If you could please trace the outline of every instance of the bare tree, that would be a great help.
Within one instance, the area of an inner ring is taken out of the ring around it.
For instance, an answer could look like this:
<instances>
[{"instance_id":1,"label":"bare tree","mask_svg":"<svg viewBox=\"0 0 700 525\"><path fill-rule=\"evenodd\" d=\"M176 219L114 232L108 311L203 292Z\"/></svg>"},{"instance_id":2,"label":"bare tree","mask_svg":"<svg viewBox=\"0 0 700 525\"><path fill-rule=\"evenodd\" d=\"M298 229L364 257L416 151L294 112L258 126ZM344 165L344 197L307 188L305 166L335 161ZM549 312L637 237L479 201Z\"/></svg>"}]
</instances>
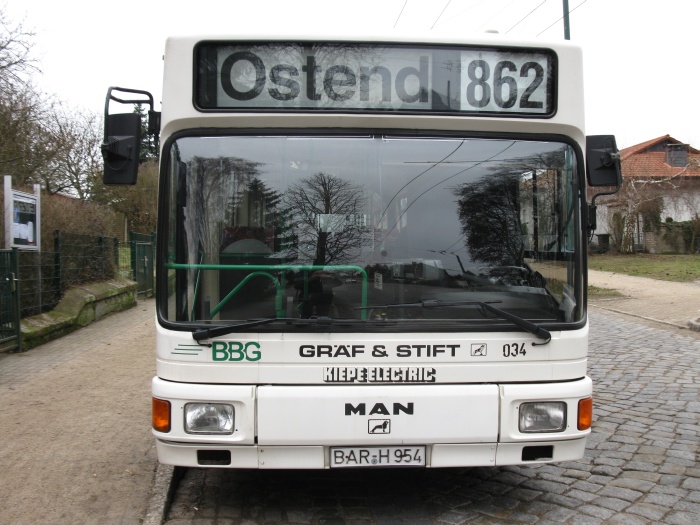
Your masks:
<instances>
[{"instance_id":1,"label":"bare tree","mask_svg":"<svg viewBox=\"0 0 700 525\"><path fill-rule=\"evenodd\" d=\"M12 89L16 89L18 85L26 85L31 75L39 71L37 63L30 53L33 43L34 33L25 29L22 23L16 24L10 21L3 10L5 6L0 6L0 90L4 92Z\"/></svg>"},{"instance_id":2,"label":"bare tree","mask_svg":"<svg viewBox=\"0 0 700 525\"><path fill-rule=\"evenodd\" d=\"M97 186L101 184L102 160L99 147L102 138L101 119L98 114L77 110L69 111L64 108L57 107L47 115L47 131L50 135L53 146L52 155L37 171L46 190L51 194L60 193L86 200L93 198Z\"/></svg>"},{"instance_id":3,"label":"bare tree","mask_svg":"<svg viewBox=\"0 0 700 525\"><path fill-rule=\"evenodd\" d=\"M31 80L33 75L40 72L37 63L31 56L33 33L24 29L23 25L10 22L4 12L0 10L0 168L3 172L12 174L16 184L21 186L40 182L35 172L53 156L55 144L47 127L47 109L52 105L33 86Z\"/></svg>"},{"instance_id":4,"label":"bare tree","mask_svg":"<svg viewBox=\"0 0 700 525\"><path fill-rule=\"evenodd\" d=\"M129 230L144 233L150 233L155 231L157 221L158 163L154 161L147 161L139 166L139 175L135 186L116 186L105 188L105 193L100 195L100 199L109 201L113 210L123 213L126 217Z\"/></svg>"},{"instance_id":5,"label":"bare tree","mask_svg":"<svg viewBox=\"0 0 700 525\"><path fill-rule=\"evenodd\" d=\"M52 142L46 139L48 135L42 126L43 108L31 92L6 92L1 94L2 100L0 104L0 168L5 173L12 174L16 184L25 185L37 182L34 172L52 156Z\"/></svg>"},{"instance_id":6,"label":"bare tree","mask_svg":"<svg viewBox=\"0 0 700 525\"><path fill-rule=\"evenodd\" d=\"M357 220L364 206L365 196L361 188L344 179L330 174L319 172L289 188L284 197L284 205L297 222L299 244L315 244L313 258L316 265L346 262L362 245L362 232Z\"/></svg>"}]
</instances>

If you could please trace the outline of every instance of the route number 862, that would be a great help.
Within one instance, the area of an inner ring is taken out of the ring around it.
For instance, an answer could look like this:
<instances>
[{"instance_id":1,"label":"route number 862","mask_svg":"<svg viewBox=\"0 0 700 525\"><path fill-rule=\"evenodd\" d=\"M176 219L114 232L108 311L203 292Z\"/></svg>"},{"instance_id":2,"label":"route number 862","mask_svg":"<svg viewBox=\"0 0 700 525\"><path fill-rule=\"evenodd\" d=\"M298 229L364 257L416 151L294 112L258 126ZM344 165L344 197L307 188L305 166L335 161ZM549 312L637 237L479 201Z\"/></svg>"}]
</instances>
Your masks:
<instances>
[{"instance_id":1,"label":"route number 862","mask_svg":"<svg viewBox=\"0 0 700 525\"><path fill-rule=\"evenodd\" d=\"M514 108L520 94L519 104L514 111L523 110L543 110L544 102L530 99L545 80L545 71L542 65L533 61L524 62L519 69L510 59L497 62L491 72L491 67L487 61L479 59L470 61L467 68L467 80L466 97L469 105L476 108L483 108L490 104L492 99L497 107L503 109L509 109Z\"/></svg>"}]
</instances>

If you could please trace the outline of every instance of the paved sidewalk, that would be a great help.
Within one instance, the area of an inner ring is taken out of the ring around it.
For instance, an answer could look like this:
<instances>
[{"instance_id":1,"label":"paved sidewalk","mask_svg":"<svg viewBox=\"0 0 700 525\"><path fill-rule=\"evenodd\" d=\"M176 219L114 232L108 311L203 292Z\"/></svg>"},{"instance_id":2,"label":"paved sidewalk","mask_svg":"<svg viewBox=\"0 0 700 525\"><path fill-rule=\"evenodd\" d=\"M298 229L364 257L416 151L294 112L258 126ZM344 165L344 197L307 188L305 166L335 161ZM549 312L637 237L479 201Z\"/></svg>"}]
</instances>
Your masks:
<instances>
[{"instance_id":1,"label":"paved sidewalk","mask_svg":"<svg viewBox=\"0 0 700 525\"><path fill-rule=\"evenodd\" d=\"M700 319L700 282L688 283L679 283L598 271L589 270L589 285L616 290L621 293L623 297L601 298L592 297L588 300L590 306L625 314L665 325L683 329L688 329L688 321Z\"/></svg>"},{"instance_id":2,"label":"paved sidewalk","mask_svg":"<svg viewBox=\"0 0 700 525\"><path fill-rule=\"evenodd\" d=\"M2 489L0 500L0 523L17 525L28 524L102 524L136 525L142 523L151 495L157 461L150 429L150 381L154 373L154 300L144 300L128 311L112 315L67 336L21 354L0 354L0 482Z\"/></svg>"}]
</instances>

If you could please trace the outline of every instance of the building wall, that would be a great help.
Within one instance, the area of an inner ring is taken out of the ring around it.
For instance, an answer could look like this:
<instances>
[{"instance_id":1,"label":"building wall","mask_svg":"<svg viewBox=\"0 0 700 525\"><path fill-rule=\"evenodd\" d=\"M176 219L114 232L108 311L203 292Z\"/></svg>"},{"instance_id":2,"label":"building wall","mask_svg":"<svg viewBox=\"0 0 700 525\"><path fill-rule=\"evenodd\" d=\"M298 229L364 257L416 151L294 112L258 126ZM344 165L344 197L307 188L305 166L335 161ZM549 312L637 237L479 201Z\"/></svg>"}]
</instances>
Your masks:
<instances>
[{"instance_id":1,"label":"building wall","mask_svg":"<svg viewBox=\"0 0 700 525\"><path fill-rule=\"evenodd\" d=\"M692 220L696 218L700 215L700 188L683 189L679 190L677 195L670 192L664 195L664 207L661 216L661 220L665 221L668 216L675 222L682 222Z\"/></svg>"}]
</instances>

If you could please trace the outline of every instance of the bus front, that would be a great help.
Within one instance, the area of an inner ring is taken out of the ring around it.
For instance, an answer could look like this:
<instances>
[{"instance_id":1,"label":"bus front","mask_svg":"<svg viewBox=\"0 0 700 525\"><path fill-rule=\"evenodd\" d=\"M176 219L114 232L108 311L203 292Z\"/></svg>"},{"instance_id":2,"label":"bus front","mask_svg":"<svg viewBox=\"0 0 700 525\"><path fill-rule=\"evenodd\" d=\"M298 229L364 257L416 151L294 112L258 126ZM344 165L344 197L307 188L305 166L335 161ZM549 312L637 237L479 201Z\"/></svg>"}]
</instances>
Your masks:
<instances>
[{"instance_id":1,"label":"bus front","mask_svg":"<svg viewBox=\"0 0 700 525\"><path fill-rule=\"evenodd\" d=\"M488 466L570 460L582 457L592 418L592 384L587 375L587 328L585 301L585 191L580 51L574 47L495 46L492 42L317 42L180 38L167 41L163 98L157 305L157 375L153 381L153 422L159 460L166 464L234 468L317 468L404 466Z\"/></svg>"}]
</instances>

